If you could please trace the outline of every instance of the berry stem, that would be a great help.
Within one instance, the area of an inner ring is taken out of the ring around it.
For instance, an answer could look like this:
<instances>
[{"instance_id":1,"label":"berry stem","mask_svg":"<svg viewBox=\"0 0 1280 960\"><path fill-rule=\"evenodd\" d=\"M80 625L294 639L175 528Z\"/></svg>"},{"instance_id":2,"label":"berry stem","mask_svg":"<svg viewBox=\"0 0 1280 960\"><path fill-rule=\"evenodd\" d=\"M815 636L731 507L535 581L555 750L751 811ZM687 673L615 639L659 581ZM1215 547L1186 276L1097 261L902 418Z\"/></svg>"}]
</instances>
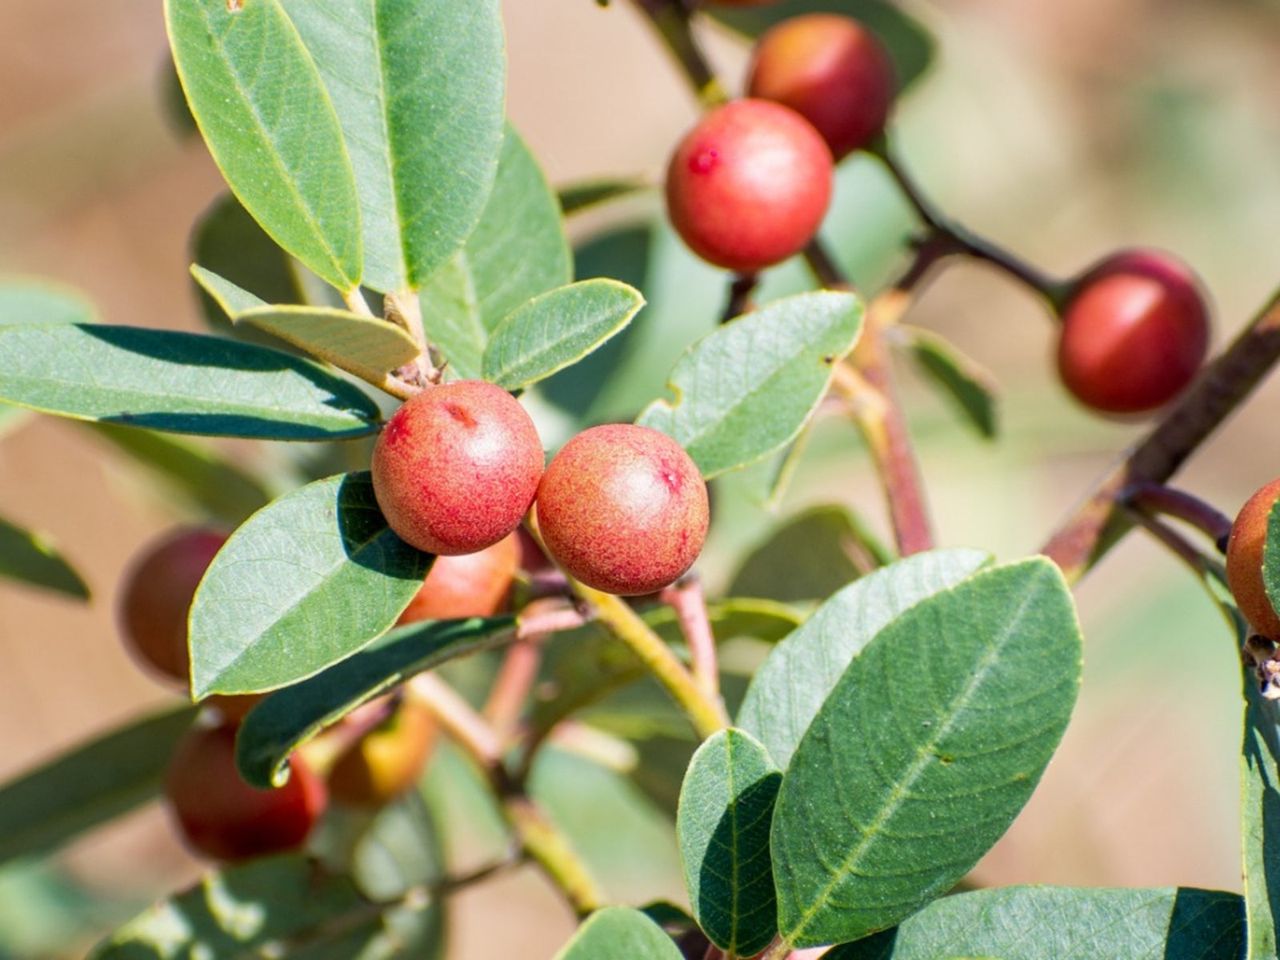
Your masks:
<instances>
[{"instance_id":1,"label":"berry stem","mask_svg":"<svg viewBox=\"0 0 1280 960\"><path fill-rule=\"evenodd\" d=\"M729 98L693 35L690 22L690 11L681 3L670 0L634 0L637 6L651 23L691 84L702 107L708 109L728 103Z\"/></svg>"},{"instance_id":2,"label":"berry stem","mask_svg":"<svg viewBox=\"0 0 1280 960\"><path fill-rule=\"evenodd\" d=\"M693 679L700 686L707 697L717 703L721 702L717 653L714 635L711 626L701 579L695 574L688 575L662 591L662 600L670 606L676 614L690 651Z\"/></svg>"},{"instance_id":3,"label":"berry stem","mask_svg":"<svg viewBox=\"0 0 1280 960\"><path fill-rule=\"evenodd\" d=\"M519 841L522 852L538 865L580 918L601 907L605 898L598 885L569 842L533 799L510 777L503 762L503 746L499 737L487 721L444 681L433 673L417 675L407 686L408 693L430 710L440 725L484 773L501 804L503 813Z\"/></svg>"},{"instance_id":4,"label":"berry stem","mask_svg":"<svg viewBox=\"0 0 1280 960\"><path fill-rule=\"evenodd\" d=\"M1096 482L1092 490L1040 551L1058 563L1070 583L1078 580L1126 533L1132 522L1117 511L1121 496L1137 482L1165 483L1197 448L1250 394L1280 359L1280 295L1272 299L1227 349L1204 372L1166 417L1122 460Z\"/></svg>"},{"instance_id":5,"label":"berry stem","mask_svg":"<svg viewBox=\"0 0 1280 960\"><path fill-rule=\"evenodd\" d=\"M867 149L881 161L920 220L928 229L932 239L944 241L946 253L959 254L994 265L1055 305L1060 305L1066 294L1066 284L947 216L934 204L911 175L886 136Z\"/></svg>"},{"instance_id":6,"label":"berry stem","mask_svg":"<svg viewBox=\"0 0 1280 960\"><path fill-rule=\"evenodd\" d=\"M731 282L725 308L722 314L720 322L724 324L755 309L753 295L759 283L759 274L744 274L738 276Z\"/></svg>"},{"instance_id":7,"label":"berry stem","mask_svg":"<svg viewBox=\"0 0 1280 960\"><path fill-rule=\"evenodd\" d=\"M582 626L587 620L579 611L571 608L566 609L558 599L534 600L521 613L514 642L508 649L492 686L482 713L504 744L516 734L522 710L538 674L545 640L553 633Z\"/></svg>"},{"instance_id":8,"label":"berry stem","mask_svg":"<svg viewBox=\"0 0 1280 960\"><path fill-rule=\"evenodd\" d=\"M1154 517L1164 515L1184 521L1202 532L1212 540L1220 551L1224 553L1232 527L1232 520L1210 504L1187 492L1161 484L1147 481L1140 481L1131 485L1121 496L1121 501L1139 513Z\"/></svg>"},{"instance_id":9,"label":"berry stem","mask_svg":"<svg viewBox=\"0 0 1280 960\"><path fill-rule=\"evenodd\" d=\"M720 699L709 696L667 645L622 598L597 591L569 578L575 592L595 608L598 620L633 652L685 713L700 738L704 739L729 726L729 720Z\"/></svg>"}]
</instances>

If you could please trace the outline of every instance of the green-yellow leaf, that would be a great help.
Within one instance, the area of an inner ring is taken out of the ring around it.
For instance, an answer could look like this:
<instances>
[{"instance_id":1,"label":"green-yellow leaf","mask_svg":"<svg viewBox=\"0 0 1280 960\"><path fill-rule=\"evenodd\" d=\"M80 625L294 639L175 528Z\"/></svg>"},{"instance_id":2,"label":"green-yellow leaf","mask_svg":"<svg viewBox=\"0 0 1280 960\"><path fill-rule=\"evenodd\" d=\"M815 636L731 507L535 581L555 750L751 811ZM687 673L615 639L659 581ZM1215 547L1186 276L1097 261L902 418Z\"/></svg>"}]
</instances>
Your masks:
<instances>
[{"instance_id":1,"label":"green-yellow leaf","mask_svg":"<svg viewBox=\"0 0 1280 960\"><path fill-rule=\"evenodd\" d=\"M622 907L609 907L596 912L581 926L573 938L556 956L555 960L683 960L682 955L673 942L654 921L638 910Z\"/></svg>"}]
</instances>

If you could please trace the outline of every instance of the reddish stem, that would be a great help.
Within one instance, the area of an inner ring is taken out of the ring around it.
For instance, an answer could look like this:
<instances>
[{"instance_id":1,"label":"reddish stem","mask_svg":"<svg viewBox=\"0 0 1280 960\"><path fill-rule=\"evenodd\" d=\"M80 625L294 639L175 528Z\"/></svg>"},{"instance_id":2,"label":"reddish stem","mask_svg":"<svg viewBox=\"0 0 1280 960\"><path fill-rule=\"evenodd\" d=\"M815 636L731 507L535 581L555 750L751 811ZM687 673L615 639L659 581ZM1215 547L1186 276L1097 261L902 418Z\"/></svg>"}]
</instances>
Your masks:
<instances>
[{"instance_id":1,"label":"reddish stem","mask_svg":"<svg viewBox=\"0 0 1280 960\"><path fill-rule=\"evenodd\" d=\"M710 622L703 588L699 577L694 573L663 590L660 598L675 611L690 651L693 677L707 696L715 700L720 701L719 672L715 640Z\"/></svg>"},{"instance_id":2,"label":"reddish stem","mask_svg":"<svg viewBox=\"0 0 1280 960\"><path fill-rule=\"evenodd\" d=\"M1121 499L1140 513L1152 516L1167 516L1184 521L1202 532L1212 540L1221 552L1225 552L1226 544L1231 532L1232 520L1210 504L1187 492L1149 481L1140 481L1128 487Z\"/></svg>"}]
</instances>

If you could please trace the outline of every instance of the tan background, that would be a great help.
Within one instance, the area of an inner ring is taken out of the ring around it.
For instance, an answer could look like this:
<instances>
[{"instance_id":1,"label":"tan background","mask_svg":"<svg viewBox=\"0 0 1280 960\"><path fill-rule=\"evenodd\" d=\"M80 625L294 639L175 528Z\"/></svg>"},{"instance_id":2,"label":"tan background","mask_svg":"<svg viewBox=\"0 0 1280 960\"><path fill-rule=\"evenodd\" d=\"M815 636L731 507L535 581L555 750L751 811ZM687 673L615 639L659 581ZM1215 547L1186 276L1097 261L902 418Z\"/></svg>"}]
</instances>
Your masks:
<instances>
[{"instance_id":1,"label":"tan background","mask_svg":"<svg viewBox=\"0 0 1280 960\"><path fill-rule=\"evenodd\" d=\"M920 7L942 43L937 68L900 113L904 152L938 199L960 216L1051 269L1068 272L1114 244L1143 241L1178 250L1204 274L1220 307L1219 343L1280 279L1279 119L1272 94L1280 83L1280 13L1273 4L1202 0L949 0ZM1025 816L978 871L982 881L1239 886L1235 804L1238 700L1229 644L1206 602L1166 556L1133 541L1109 559L1078 595L1089 648L1085 696L1066 744ZM200 145L173 137L158 108L165 43L156 0L0 2L0 272L48 275L86 290L110 322L191 328L198 325L185 273L187 229L221 184ZM86 608L0 584L0 777L8 775L167 696L131 667L115 639L112 608L119 571L138 546L176 517L77 429L39 420L0 443L0 512L55 536L92 582L96 601ZM1008 558L1030 551L1136 427L1090 424L1045 377L1052 330L1034 302L987 270L968 266L950 271L928 292L914 319L950 334L990 366L1007 386L1008 442L993 452L962 436L935 437L924 445L943 540L991 547ZM556 182L604 172L656 172L694 110L686 92L625 2L603 11L588 0L508 0L511 113ZM463 898L455 956L551 956L569 922L536 880L521 876ZM1182 481L1229 510L1280 469L1273 383L1206 447ZM91 883L154 895L192 869L151 812L73 849L70 863ZM728 77L739 77L744 51L720 37L713 48Z\"/></svg>"}]
</instances>

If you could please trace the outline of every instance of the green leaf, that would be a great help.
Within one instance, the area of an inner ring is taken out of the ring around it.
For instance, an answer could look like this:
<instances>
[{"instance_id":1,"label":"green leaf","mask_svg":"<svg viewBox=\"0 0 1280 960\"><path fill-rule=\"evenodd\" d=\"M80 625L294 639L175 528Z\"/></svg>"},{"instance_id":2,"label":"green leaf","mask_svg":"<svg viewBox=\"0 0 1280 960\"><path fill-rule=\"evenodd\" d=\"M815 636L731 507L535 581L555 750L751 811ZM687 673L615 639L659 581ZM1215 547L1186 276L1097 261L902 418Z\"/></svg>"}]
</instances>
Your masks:
<instances>
[{"instance_id":1,"label":"green leaf","mask_svg":"<svg viewBox=\"0 0 1280 960\"><path fill-rule=\"evenodd\" d=\"M355 171L364 230L365 284L383 293L417 287L460 247L477 222L493 184L503 134L505 67L502 24L497 0L473 0L467 3L422 3L417 0L283 0L285 8L314 59L335 106Z\"/></svg>"},{"instance_id":2,"label":"green leaf","mask_svg":"<svg viewBox=\"0 0 1280 960\"><path fill-rule=\"evenodd\" d=\"M381 913L347 877L322 872L315 863L294 853L260 860L212 873L191 889L153 906L117 931L90 954L90 960L169 960L173 958L243 958L287 955L291 957L343 957L352 960L373 960L392 948L394 941L383 930ZM312 954L307 947L322 947L324 952Z\"/></svg>"},{"instance_id":3,"label":"green leaf","mask_svg":"<svg viewBox=\"0 0 1280 960\"><path fill-rule=\"evenodd\" d=\"M567 216L619 199L655 189L653 184L644 178L608 178L587 180L561 187L558 191L558 199L562 212Z\"/></svg>"},{"instance_id":4,"label":"green leaf","mask_svg":"<svg viewBox=\"0 0 1280 960\"><path fill-rule=\"evenodd\" d=\"M354 709L417 674L458 657L496 646L515 621L510 617L417 623L391 631L359 652L304 681L274 693L255 707L244 719L237 738L237 762L245 781L264 788L284 782L288 777L287 758L301 744Z\"/></svg>"},{"instance_id":5,"label":"green leaf","mask_svg":"<svg viewBox=\"0 0 1280 960\"><path fill-rule=\"evenodd\" d=\"M1273 609L1280 610L1280 500L1277 504L1273 504L1268 514L1267 527L1262 560L1262 575L1265 591Z\"/></svg>"},{"instance_id":6,"label":"green leaf","mask_svg":"<svg viewBox=\"0 0 1280 960\"><path fill-rule=\"evenodd\" d=\"M890 562L890 554L851 512L841 506L821 506L807 510L788 519L746 556L734 577L728 592L733 595L769 598L785 602L804 601L827 597L868 571Z\"/></svg>"},{"instance_id":7,"label":"green leaf","mask_svg":"<svg viewBox=\"0 0 1280 960\"><path fill-rule=\"evenodd\" d=\"M363 271L360 213L353 170L336 112L314 63L278 0L254 0L233 13L225 0L165 0L166 21L175 62L189 105L214 159L237 198L279 245L341 291L357 287Z\"/></svg>"},{"instance_id":8,"label":"green leaf","mask_svg":"<svg viewBox=\"0 0 1280 960\"><path fill-rule=\"evenodd\" d=\"M929 67L934 57L935 45L931 32L891 0L782 0L763 7L751 9L728 9L712 5L706 8L712 17L753 39L775 24L797 16L815 12L844 14L859 20L876 34L888 51L894 63L899 89L904 90L914 83Z\"/></svg>"},{"instance_id":9,"label":"green leaf","mask_svg":"<svg viewBox=\"0 0 1280 960\"><path fill-rule=\"evenodd\" d=\"M1280 822L1280 705L1262 696L1253 670L1244 672L1245 715L1241 770L1242 845L1245 906L1248 919L1246 960L1276 960L1280 933Z\"/></svg>"},{"instance_id":10,"label":"green leaf","mask_svg":"<svg viewBox=\"0 0 1280 960\"><path fill-rule=\"evenodd\" d=\"M596 912L581 926L573 938L556 956L555 960L682 960L682 954L657 924L640 911L624 907L609 907Z\"/></svg>"},{"instance_id":11,"label":"green leaf","mask_svg":"<svg viewBox=\"0 0 1280 960\"><path fill-rule=\"evenodd\" d=\"M517 389L546 378L588 355L627 326L644 304L643 297L633 288L616 280L594 279L571 284L538 296L513 312L493 332L485 351L482 363L484 378L508 389Z\"/></svg>"},{"instance_id":12,"label":"green leaf","mask_svg":"<svg viewBox=\"0 0 1280 960\"><path fill-rule=\"evenodd\" d=\"M0 281L0 326L20 324L75 323L95 323L98 318L94 305L76 291L48 281L23 278L6 278Z\"/></svg>"},{"instance_id":13,"label":"green leaf","mask_svg":"<svg viewBox=\"0 0 1280 960\"><path fill-rule=\"evenodd\" d=\"M204 446L176 437L149 431L103 423L85 425L95 434L135 462L150 471L185 500L203 512L231 526L237 525L268 502L271 497L265 485L257 478Z\"/></svg>"},{"instance_id":14,"label":"green leaf","mask_svg":"<svg viewBox=\"0 0 1280 960\"><path fill-rule=\"evenodd\" d=\"M755 674L737 717L737 724L761 740L776 763L785 769L809 725L854 658L883 629L919 602L957 585L991 562L991 556L974 550L938 550L909 557L869 575L840 591L823 604L804 625L778 644Z\"/></svg>"},{"instance_id":15,"label":"green leaf","mask_svg":"<svg viewBox=\"0 0 1280 960\"><path fill-rule=\"evenodd\" d=\"M1081 639L1068 587L1052 562L1042 557L981 572L915 606L883 628L848 667L805 733L788 766L775 811L772 842L781 934L794 947L849 942L892 925L952 888L1005 831L1030 796L1064 732L1078 692L1081 669Z\"/></svg>"},{"instance_id":16,"label":"green leaf","mask_svg":"<svg viewBox=\"0 0 1280 960\"><path fill-rule=\"evenodd\" d=\"M108 821L148 801L158 793L173 749L190 725L195 715L195 708L185 707L145 718L85 743L0 788L0 862L46 853L79 834Z\"/></svg>"},{"instance_id":17,"label":"green leaf","mask_svg":"<svg viewBox=\"0 0 1280 960\"><path fill-rule=\"evenodd\" d=\"M314 364L274 350L207 336L142 328L100 325L47 324L0 327L0 399L54 415L183 433L288 440L320 440L364 436L377 430L378 407L357 387Z\"/></svg>"},{"instance_id":18,"label":"green leaf","mask_svg":"<svg viewBox=\"0 0 1280 960\"><path fill-rule=\"evenodd\" d=\"M392 371L416 358L420 352L417 344L403 328L378 318L362 316L343 309L284 305L269 305L224 279L198 266L190 270L199 285L221 305L235 324L250 324L319 359L339 367L368 382L378 384Z\"/></svg>"},{"instance_id":19,"label":"green leaf","mask_svg":"<svg viewBox=\"0 0 1280 960\"><path fill-rule=\"evenodd\" d=\"M531 153L513 129L508 127L494 187L482 217L463 248L431 276L421 292L424 325L429 339L449 361L449 369L459 378L480 378L483 353L491 332L511 313L533 297L571 282L572 262L556 197Z\"/></svg>"},{"instance_id":20,"label":"green leaf","mask_svg":"<svg viewBox=\"0 0 1280 960\"><path fill-rule=\"evenodd\" d=\"M947 340L929 331L914 327L900 326L896 331L905 337L914 359L927 378L949 398L963 418L985 439L994 439L998 433L996 401L997 388L990 373L962 353Z\"/></svg>"},{"instance_id":21,"label":"green leaf","mask_svg":"<svg viewBox=\"0 0 1280 960\"><path fill-rule=\"evenodd\" d=\"M422 584L433 558L408 546L390 530L377 506L369 473L357 473L316 481L273 502L240 527L216 556L194 598L190 620L192 687L196 699L215 693L234 694L260 692L298 682L357 652L391 627Z\"/></svg>"},{"instance_id":22,"label":"green leaf","mask_svg":"<svg viewBox=\"0 0 1280 960\"><path fill-rule=\"evenodd\" d=\"M40 534L20 528L0 517L0 577L45 589L83 600L89 599L89 589L81 576L49 541Z\"/></svg>"},{"instance_id":23,"label":"green leaf","mask_svg":"<svg viewBox=\"0 0 1280 960\"><path fill-rule=\"evenodd\" d=\"M1233 894L1183 888L1143 889L1082 889L1043 887L1010 887L962 894L937 900L893 930L830 951L823 960L954 960L984 958L1004 960L1239 960L1244 941L1244 919L1240 897Z\"/></svg>"},{"instance_id":24,"label":"green leaf","mask_svg":"<svg viewBox=\"0 0 1280 960\"><path fill-rule=\"evenodd\" d=\"M707 478L753 463L786 444L799 433L827 390L836 362L854 347L862 328L863 305L854 294L824 292L790 296L729 322L693 345L678 361L668 381L676 399L657 401L645 410L636 422L668 434L683 445Z\"/></svg>"},{"instance_id":25,"label":"green leaf","mask_svg":"<svg viewBox=\"0 0 1280 960\"><path fill-rule=\"evenodd\" d=\"M776 908L769 848L769 835L775 801L783 777L762 745L748 734L734 728L718 732L703 743L693 757L682 786L677 817L677 827L690 903L704 932L720 949L737 956L752 956L767 947L777 931Z\"/></svg>"}]
</instances>

